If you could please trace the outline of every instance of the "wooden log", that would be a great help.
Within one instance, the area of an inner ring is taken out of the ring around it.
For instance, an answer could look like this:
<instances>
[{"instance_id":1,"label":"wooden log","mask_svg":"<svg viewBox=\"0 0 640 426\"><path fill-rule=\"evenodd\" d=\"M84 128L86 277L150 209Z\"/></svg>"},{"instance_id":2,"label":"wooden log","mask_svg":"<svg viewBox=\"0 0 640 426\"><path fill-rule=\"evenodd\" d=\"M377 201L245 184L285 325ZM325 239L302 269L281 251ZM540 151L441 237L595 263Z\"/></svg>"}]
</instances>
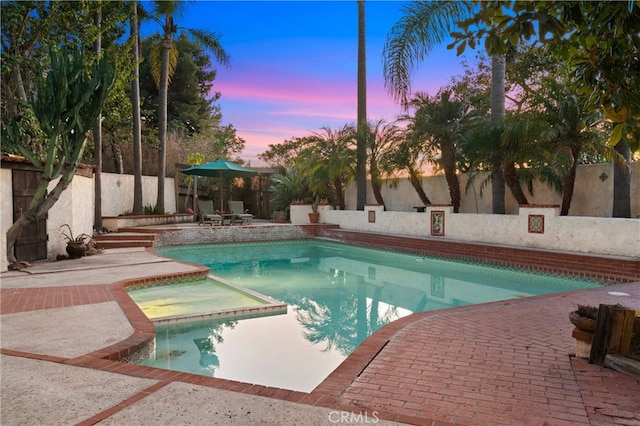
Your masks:
<instances>
[{"instance_id":1,"label":"wooden log","mask_svg":"<svg viewBox=\"0 0 640 426\"><path fill-rule=\"evenodd\" d=\"M604 361L607 354L619 354L623 356L629 356L635 318L635 311L620 305L607 305L601 304L599 307L596 324L594 332L589 362L593 364L604 365Z\"/></svg>"},{"instance_id":2,"label":"wooden log","mask_svg":"<svg viewBox=\"0 0 640 426\"><path fill-rule=\"evenodd\" d=\"M635 311L625 307L620 308L622 309L616 309L614 312L612 336L608 351L609 354L618 354L629 358L635 318Z\"/></svg>"}]
</instances>

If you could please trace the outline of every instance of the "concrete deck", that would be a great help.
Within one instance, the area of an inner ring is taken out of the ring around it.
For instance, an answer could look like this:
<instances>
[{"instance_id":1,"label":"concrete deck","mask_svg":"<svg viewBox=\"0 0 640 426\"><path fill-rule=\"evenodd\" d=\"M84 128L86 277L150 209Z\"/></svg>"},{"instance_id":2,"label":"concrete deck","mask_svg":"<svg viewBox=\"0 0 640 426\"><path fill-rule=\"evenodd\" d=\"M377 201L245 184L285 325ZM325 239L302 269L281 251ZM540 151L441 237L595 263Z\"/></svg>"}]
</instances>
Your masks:
<instances>
[{"instance_id":1,"label":"concrete deck","mask_svg":"<svg viewBox=\"0 0 640 426\"><path fill-rule=\"evenodd\" d=\"M567 314L578 304L618 303L640 307L640 284L636 283L422 313L396 321L369 338L317 388L309 394L122 363L108 359L103 348L116 346L139 334L148 325L116 291L115 283L148 276L173 275L196 272L201 268L158 257L152 251L140 248L107 250L102 254L75 260L37 263L26 271L4 273L1 277L1 401L0 422L4 425L130 424L305 425L357 424L570 425L640 425L640 382L628 376L569 356L574 346ZM610 291L626 292L629 296L611 296Z\"/></svg>"}]
</instances>

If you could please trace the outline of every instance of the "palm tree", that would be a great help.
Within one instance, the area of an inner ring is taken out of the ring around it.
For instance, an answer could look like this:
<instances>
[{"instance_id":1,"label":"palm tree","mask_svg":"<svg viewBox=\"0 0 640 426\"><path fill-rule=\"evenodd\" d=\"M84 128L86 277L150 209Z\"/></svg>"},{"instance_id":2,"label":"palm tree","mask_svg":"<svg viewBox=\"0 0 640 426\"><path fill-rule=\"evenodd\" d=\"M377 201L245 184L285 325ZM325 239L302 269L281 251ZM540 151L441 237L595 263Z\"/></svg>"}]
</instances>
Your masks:
<instances>
[{"instance_id":1,"label":"palm tree","mask_svg":"<svg viewBox=\"0 0 640 426\"><path fill-rule=\"evenodd\" d=\"M454 22L471 16L472 5L471 1L429 1L419 0L406 4L403 8L404 17L392 27L383 50L383 69L386 87L394 99L404 106L408 104L411 87L411 80L412 74L418 63L422 61L434 47L444 42L456 26Z\"/></svg>"},{"instance_id":2,"label":"palm tree","mask_svg":"<svg viewBox=\"0 0 640 426\"><path fill-rule=\"evenodd\" d=\"M449 88L439 92L434 98L430 98L426 95L420 93L409 103L417 109L410 129L413 138L424 141L425 149L436 164L444 171L449 190L454 212L459 212L461 194L459 180L457 175L458 153L458 144L461 142L464 122L468 109L468 104L465 100L455 96L453 90Z\"/></svg>"},{"instance_id":3,"label":"palm tree","mask_svg":"<svg viewBox=\"0 0 640 426\"><path fill-rule=\"evenodd\" d=\"M422 177L420 172L425 161L423 150L422 141L412 137L409 133L403 131L402 139L399 143L392 147L390 151L384 156L388 157L388 161L396 171L406 171L408 175L408 179L424 206L432 204L422 186Z\"/></svg>"},{"instance_id":4,"label":"palm tree","mask_svg":"<svg viewBox=\"0 0 640 426\"><path fill-rule=\"evenodd\" d=\"M290 206L293 202L298 201L306 202L312 199L307 178L294 167L286 167L281 173L273 175L270 179L272 184L270 188L271 199L270 202L274 211L284 211L287 219L289 219L290 211Z\"/></svg>"},{"instance_id":5,"label":"palm tree","mask_svg":"<svg viewBox=\"0 0 640 426\"><path fill-rule=\"evenodd\" d=\"M411 84L411 75L418 62L422 61L429 52L448 37L456 26L455 22L464 20L472 15L472 2L466 1L428 1L418 0L406 5L403 9L404 15L400 21L394 25L387 39L383 52L383 68L385 79L385 84L394 99L400 102L403 106L407 107ZM492 59L492 117L497 126L504 118L504 72L505 62L503 57L495 55ZM504 213L504 182L501 170L496 166L492 172L493 182L493 213Z\"/></svg>"},{"instance_id":6,"label":"palm tree","mask_svg":"<svg viewBox=\"0 0 640 426\"><path fill-rule=\"evenodd\" d=\"M366 43L365 20L365 4L364 0L358 0L358 59L357 82L357 146L356 175L357 197L357 210L363 210L366 203L366 159L368 128L367 117L366 76Z\"/></svg>"},{"instance_id":7,"label":"palm tree","mask_svg":"<svg viewBox=\"0 0 640 426\"><path fill-rule=\"evenodd\" d=\"M491 119L494 126L500 127L505 118L505 72L506 62L504 57L496 55L491 56L492 63L491 92ZM493 214L506 214L505 201L505 186L506 178L500 164L497 163L492 165L491 179L492 189L492 210Z\"/></svg>"},{"instance_id":8,"label":"palm tree","mask_svg":"<svg viewBox=\"0 0 640 426\"><path fill-rule=\"evenodd\" d=\"M369 124L368 148L369 168L372 190L377 203L384 205L384 202L381 191L381 180L383 176L391 173L394 168L393 162L391 161L390 154L394 146L402 142L403 133L399 127L393 123L387 123L383 120L378 120L377 122Z\"/></svg>"},{"instance_id":9,"label":"palm tree","mask_svg":"<svg viewBox=\"0 0 640 426\"><path fill-rule=\"evenodd\" d=\"M542 136L545 141L553 146L554 158L560 159L563 174L561 216L568 215L573 194L577 168L580 162L581 154L585 147L592 148L599 152L605 152L607 147L598 143L598 133L596 129L602 118L600 111L594 111L590 113L585 112L584 105L569 87L555 81L545 84L545 94L540 97L543 105L547 123L546 130Z\"/></svg>"},{"instance_id":10,"label":"palm tree","mask_svg":"<svg viewBox=\"0 0 640 426\"><path fill-rule=\"evenodd\" d=\"M134 197L132 214L143 214L142 164L141 120L140 99L140 88L139 71L140 55L138 13L138 5L136 0L132 0L130 23L133 61L134 65L133 78L131 82L131 97L133 124L133 145L134 179Z\"/></svg>"},{"instance_id":11,"label":"palm tree","mask_svg":"<svg viewBox=\"0 0 640 426\"><path fill-rule=\"evenodd\" d=\"M344 191L347 183L353 180L355 172L355 161L353 145L355 131L352 126L345 125L344 127L336 131L328 127L323 127L321 132L316 132L311 136L304 138L305 146L298 155L296 163L299 172L306 178L314 198L327 198L337 209L344 210L346 206Z\"/></svg>"},{"instance_id":12,"label":"palm tree","mask_svg":"<svg viewBox=\"0 0 640 426\"><path fill-rule=\"evenodd\" d=\"M516 202L520 205L528 204L528 200L520 182L527 182L531 193L533 180L542 176L548 153L538 137L543 131L541 124L536 115L530 112L509 115L499 126L488 117L479 117L478 121L471 131L467 133L461 146L462 150L471 170L475 170L467 184L467 188L472 184L479 172L488 172L489 176L482 182L481 191L487 184L491 184L493 193L495 178L495 173L498 169L502 180L509 189ZM547 176L545 180L550 183L554 177Z\"/></svg>"},{"instance_id":13,"label":"palm tree","mask_svg":"<svg viewBox=\"0 0 640 426\"><path fill-rule=\"evenodd\" d=\"M100 113L95 121L93 130L94 150L94 164L96 168L94 176L94 229L100 233L102 229L102 200L101 191L102 149L102 114ZM95 56L101 55L102 45L101 24L102 18L101 4L98 8L94 13L94 23L98 31L98 34L93 44L93 49Z\"/></svg>"},{"instance_id":14,"label":"palm tree","mask_svg":"<svg viewBox=\"0 0 640 426\"><path fill-rule=\"evenodd\" d=\"M525 205L529 203L520 183L525 172L530 171L533 164L544 163L543 159L536 161L541 155L545 153L538 136L543 130L533 114L525 112L511 115L504 120L500 137L499 150L502 154L501 162L492 163L492 190L495 190L495 173L498 169L502 174L504 182L519 205ZM530 180L539 173L539 169L534 169L530 176ZM492 120L492 125L496 123Z\"/></svg>"},{"instance_id":15,"label":"palm tree","mask_svg":"<svg viewBox=\"0 0 640 426\"><path fill-rule=\"evenodd\" d=\"M174 22L174 16L179 16L184 10L186 4L177 0L154 0L153 19L162 27L162 43L156 47L151 59L152 65L152 73L159 90L158 111L159 150L158 157L158 189L156 206L160 211L164 211L164 183L166 171L167 110L167 103L168 87L177 63L178 53L173 42L173 37L177 32L179 28ZM231 60L219 42L220 36L214 32L192 29L187 29L188 33L201 45L211 50L220 64L227 66Z\"/></svg>"}]
</instances>

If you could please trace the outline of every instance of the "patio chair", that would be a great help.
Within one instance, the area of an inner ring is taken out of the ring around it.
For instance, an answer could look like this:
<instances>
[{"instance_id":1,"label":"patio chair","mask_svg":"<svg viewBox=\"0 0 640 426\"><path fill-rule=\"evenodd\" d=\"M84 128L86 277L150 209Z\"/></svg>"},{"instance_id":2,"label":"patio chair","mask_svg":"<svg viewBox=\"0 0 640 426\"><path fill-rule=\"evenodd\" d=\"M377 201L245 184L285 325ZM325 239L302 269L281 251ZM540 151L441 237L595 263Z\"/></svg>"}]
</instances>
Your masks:
<instances>
[{"instance_id":1,"label":"patio chair","mask_svg":"<svg viewBox=\"0 0 640 426\"><path fill-rule=\"evenodd\" d=\"M234 214L239 220L243 224L251 224L254 217L253 215L248 213L248 210L244 209L243 201L229 201L228 204L230 213Z\"/></svg>"},{"instance_id":2,"label":"patio chair","mask_svg":"<svg viewBox=\"0 0 640 426\"><path fill-rule=\"evenodd\" d=\"M209 221L211 224L211 226L218 225L222 226L223 222L223 217L220 215L215 213L212 200L202 200L198 199L199 221L199 225L204 224Z\"/></svg>"}]
</instances>

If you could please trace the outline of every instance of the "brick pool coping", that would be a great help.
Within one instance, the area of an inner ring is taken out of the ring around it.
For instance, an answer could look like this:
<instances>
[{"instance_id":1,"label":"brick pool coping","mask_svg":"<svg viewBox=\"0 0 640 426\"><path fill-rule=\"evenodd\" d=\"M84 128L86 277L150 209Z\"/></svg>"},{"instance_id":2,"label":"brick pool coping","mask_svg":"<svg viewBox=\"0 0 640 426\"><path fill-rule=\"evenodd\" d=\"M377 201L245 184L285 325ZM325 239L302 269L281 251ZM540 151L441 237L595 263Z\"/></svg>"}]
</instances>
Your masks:
<instances>
[{"instance_id":1,"label":"brick pool coping","mask_svg":"<svg viewBox=\"0 0 640 426\"><path fill-rule=\"evenodd\" d=\"M406 346L412 340L401 336L403 330L414 327L424 320L438 321L444 317L474 320L479 313L487 313L506 304L501 302L447 309L445 315L438 311L425 312L402 318L382 328L364 342L312 392L307 393L142 366L118 361L143 349L153 342L155 331L153 324L126 294L125 287L150 281L194 279L209 272L207 268L194 264L199 269L194 272L167 274L117 282L106 286L87 286L87 292L82 292L83 286L72 286L78 289L80 294L70 305L115 300L131 323L135 331L130 337L116 344L82 356L70 359L3 349L2 354L56 362L161 381L114 407L92 417L82 424L94 424L172 382L176 381L323 407L371 414L374 410L378 418L417 424L453 424L447 420L452 418L435 413L417 413L415 408L406 408L407 401L394 400L401 405L384 405L372 398L357 398L366 395L359 381L378 356L394 342L403 341ZM572 417L563 409L555 424L573 424L577 421L596 424L626 417L629 424L640 421L640 417L632 418L615 400L628 404L627 390L634 389L640 394L638 382L622 374L588 364L584 360L570 359L571 374L579 389L587 389L582 392L583 398L584 414L574 413ZM533 300L543 300L548 305L559 299L559 295L548 295L507 302L512 306L522 305ZM54 288L24 289L8 289L15 293L24 292L56 293L67 291L64 287ZM482 424L482 422L462 415L456 423L467 424ZM10 313L7 309L12 303L3 297L3 313ZM576 292L562 293L588 296L589 290ZM34 309L28 306L16 307L12 312ZM96 296L90 289L98 287L101 294ZM406 398L410 399L411 390L407 387ZM462 404L460 411L464 414L465 408ZM625 280L633 280L629 275ZM620 383L624 384L621 392ZM598 390L593 389L595 383Z\"/></svg>"}]
</instances>

